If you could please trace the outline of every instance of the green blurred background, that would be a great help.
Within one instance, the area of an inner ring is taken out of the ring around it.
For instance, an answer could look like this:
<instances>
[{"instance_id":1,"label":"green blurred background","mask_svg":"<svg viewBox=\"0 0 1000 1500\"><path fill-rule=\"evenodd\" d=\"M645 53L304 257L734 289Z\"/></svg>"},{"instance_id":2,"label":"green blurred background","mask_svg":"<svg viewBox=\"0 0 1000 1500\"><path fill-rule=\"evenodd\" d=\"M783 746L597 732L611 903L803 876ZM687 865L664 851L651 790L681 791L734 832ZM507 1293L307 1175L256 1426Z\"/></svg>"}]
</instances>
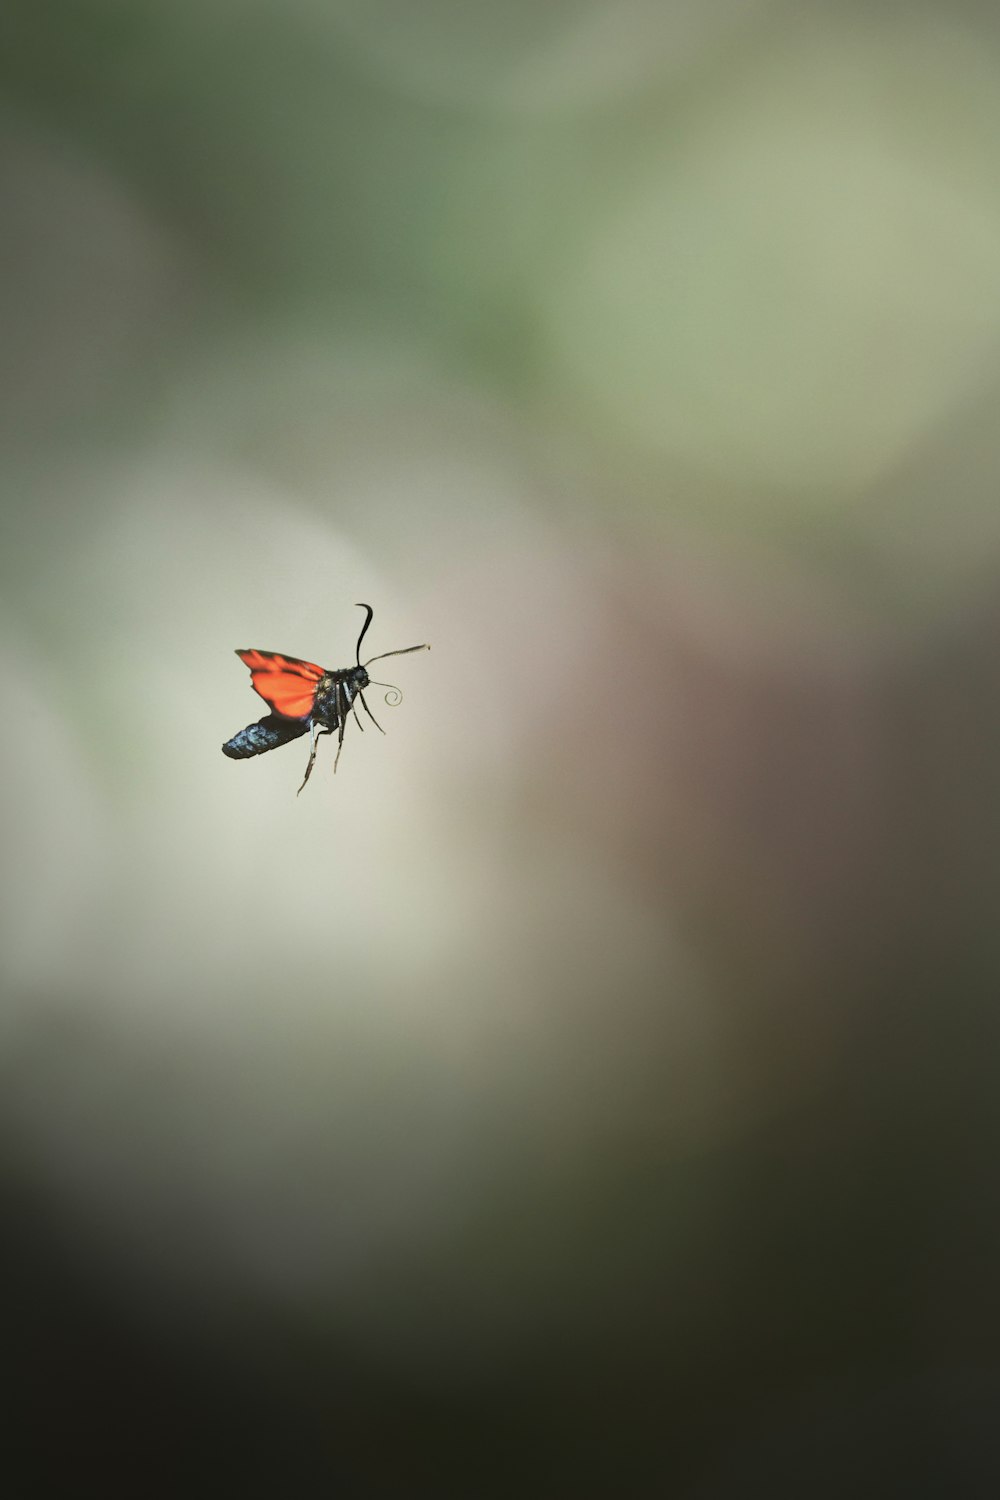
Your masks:
<instances>
[{"instance_id":1,"label":"green blurred background","mask_svg":"<svg viewBox=\"0 0 1000 1500\"><path fill-rule=\"evenodd\" d=\"M787 4L772 0L7 0L0 11L0 442L3 700L0 1105L11 1436L38 1431L32 1495L61 1467L127 1493L718 1497L1000 1494L997 1146L1000 851L1000 15L984 3ZM302 798L303 744L236 765L218 747L262 710L232 649L254 645L341 666L352 661L361 599L373 602L372 653L429 639L432 653L385 664L406 697L381 736L349 727L336 780L330 741Z\"/></svg>"}]
</instances>

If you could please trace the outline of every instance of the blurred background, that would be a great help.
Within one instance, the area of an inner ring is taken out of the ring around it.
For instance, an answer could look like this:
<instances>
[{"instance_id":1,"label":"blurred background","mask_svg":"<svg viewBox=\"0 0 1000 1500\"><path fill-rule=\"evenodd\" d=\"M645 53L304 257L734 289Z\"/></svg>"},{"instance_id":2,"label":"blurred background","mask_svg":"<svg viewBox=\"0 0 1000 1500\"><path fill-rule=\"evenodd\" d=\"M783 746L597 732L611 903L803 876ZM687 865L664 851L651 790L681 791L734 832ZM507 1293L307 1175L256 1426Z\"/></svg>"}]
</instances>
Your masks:
<instances>
[{"instance_id":1,"label":"blurred background","mask_svg":"<svg viewBox=\"0 0 1000 1500\"><path fill-rule=\"evenodd\" d=\"M997 1150L1000 851L1000 17L977 0L789 5L778 0L7 0L0 13L1 760L0 1097L9 1433L29 1437L33 1495L62 1468L126 1493L709 1497L1000 1494ZM329 739L303 796L304 742L237 764L218 747L264 709L233 649L259 646L341 667L353 661L360 599L376 609L366 654L429 641L433 651L382 665L405 699L362 736L350 723L336 779Z\"/></svg>"}]
</instances>

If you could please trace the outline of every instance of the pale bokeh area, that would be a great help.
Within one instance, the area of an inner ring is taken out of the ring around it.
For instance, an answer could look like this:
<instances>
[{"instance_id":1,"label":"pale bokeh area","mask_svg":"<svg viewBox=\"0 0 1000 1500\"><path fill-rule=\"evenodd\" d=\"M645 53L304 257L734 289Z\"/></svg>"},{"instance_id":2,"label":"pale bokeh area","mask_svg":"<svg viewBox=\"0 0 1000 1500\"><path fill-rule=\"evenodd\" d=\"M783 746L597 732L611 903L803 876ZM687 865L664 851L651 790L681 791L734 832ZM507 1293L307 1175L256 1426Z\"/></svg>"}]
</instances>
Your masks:
<instances>
[{"instance_id":1,"label":"pale bokeh area","mask_svg":"<svg viewBox=\"0 0 1000 1500\"><path fill-rule=\"evenodd\" d=\"M0 20L0 536L2 1128L5 1237L12 1255L9 1350L26 1416L79 1476L93 1448L134 1496L166 1476L177 1494L556 1496L776 1497L1000 1494L997 1192L1000 935L1000 18L985 4L787 6L777 0L290 0L12 2ZM356 601L375 607L365 655L428 641L433 649L372 668L403 689L398 709L368 698L387 735L349 722L337 777L329 738L301 797L307 741L234 763L219 746L265 711L233 649L253 646L347 667L363 616Z\"/></svg>"}]
</instances>

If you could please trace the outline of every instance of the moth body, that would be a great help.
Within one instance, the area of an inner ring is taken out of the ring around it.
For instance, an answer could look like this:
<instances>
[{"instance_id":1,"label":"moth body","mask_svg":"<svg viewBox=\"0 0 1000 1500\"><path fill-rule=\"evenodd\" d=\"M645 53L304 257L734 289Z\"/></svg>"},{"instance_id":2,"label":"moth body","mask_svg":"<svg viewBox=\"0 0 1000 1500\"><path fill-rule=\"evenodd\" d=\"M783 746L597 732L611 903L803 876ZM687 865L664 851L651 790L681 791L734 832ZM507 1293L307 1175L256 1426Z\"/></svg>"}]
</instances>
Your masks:
<instances>
[{"instance_id":1,"label":"moth body","mask_svg":"<svg viewBox=\"0 0 1000 1500\"><path fill-rule=\"evenodd\" d=\"M315 760L318 737L336 732L338 740L334 771L338 762L348 715L353 713L360 729L357 701L381 731L363 695L371 680L364 664L360 664L360 646L373 616L371 605L361 605L368 612L356 645L357 665L340 669L325 669L313 663L279 653L248 649L236 652L251 671L252 685L272 711L261 720L245 727L222 746L223 753L233 759L251 758L310 733L310 754L301 790L309 779ZM426 644L380 654L370 660L427 649ZM385 701L392 706L402 698L398 689L384 683L378 685L391 687Z\"/></svg>"}]
</instances>

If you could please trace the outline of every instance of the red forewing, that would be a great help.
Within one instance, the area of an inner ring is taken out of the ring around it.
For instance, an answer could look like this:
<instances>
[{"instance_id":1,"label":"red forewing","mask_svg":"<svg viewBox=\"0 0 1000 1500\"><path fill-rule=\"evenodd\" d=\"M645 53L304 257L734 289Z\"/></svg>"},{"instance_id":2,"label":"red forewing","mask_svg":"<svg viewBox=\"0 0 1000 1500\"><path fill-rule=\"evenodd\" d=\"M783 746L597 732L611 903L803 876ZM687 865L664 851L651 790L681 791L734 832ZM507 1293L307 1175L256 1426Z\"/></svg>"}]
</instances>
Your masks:
<instances>
[{"instance_id":1,"label":"red forewing","mask_svg":"<svg viewBox=\"0 0 1000 1500\"><path fill-rule=\"evenodd\" d=\"M325 675L323 668L313 663L277 653L249 649L236 652L250 670L254 689L277 714L290 718L306 718L312 711L317 683Z\"/></svg>"}]
</instances>

